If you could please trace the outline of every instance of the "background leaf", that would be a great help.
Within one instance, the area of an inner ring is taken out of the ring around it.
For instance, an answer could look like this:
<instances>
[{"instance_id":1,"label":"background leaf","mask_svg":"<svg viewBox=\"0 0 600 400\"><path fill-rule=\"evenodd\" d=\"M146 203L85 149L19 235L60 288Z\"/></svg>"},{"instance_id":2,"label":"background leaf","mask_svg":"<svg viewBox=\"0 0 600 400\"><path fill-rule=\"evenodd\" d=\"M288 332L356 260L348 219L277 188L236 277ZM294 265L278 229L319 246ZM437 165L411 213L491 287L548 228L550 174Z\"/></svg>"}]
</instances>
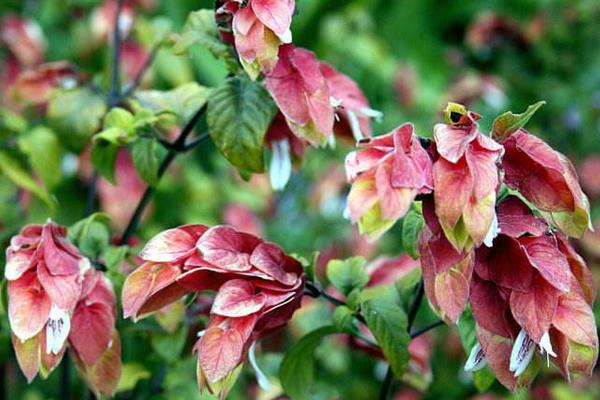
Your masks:
<instances>
[{"instance_id":1,"label":"background leaf","mask_svg":"<svg viewBox=\"0 0 600 400\"><path fill-rule=\"evenodd\" d=\"M275 109L273 101L261 83L252 81L245 76L238 75L229 78L213 92L208 103L207 118L210 136L217 147L227 160L239 169L250 172L260 172L264 171L263 149L265 133L274 115Z\"/></svg>"}]
</instances>

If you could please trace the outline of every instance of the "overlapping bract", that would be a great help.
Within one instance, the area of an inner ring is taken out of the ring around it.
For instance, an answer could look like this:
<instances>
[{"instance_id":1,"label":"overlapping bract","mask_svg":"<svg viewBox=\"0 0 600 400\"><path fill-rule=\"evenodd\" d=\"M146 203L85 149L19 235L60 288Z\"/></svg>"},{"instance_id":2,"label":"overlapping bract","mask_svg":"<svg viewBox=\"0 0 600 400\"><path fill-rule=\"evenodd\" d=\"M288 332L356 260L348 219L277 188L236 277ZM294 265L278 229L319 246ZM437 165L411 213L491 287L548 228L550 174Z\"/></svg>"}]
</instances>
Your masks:
<instances>
[{"instance_id":1,"label":"overlapping bract","mask_svg":"<svg viewBox=\"0 0 600 400\"><path fill-rule=\"evenodd\" d=\"M113 395L120 376L121 365L119 337L114 327L116 318L115 297L111 284L103 274L93 269L87 259L83 257L75 247L66 240L66 229L51 222L42 225L27 225L18 235L13 237L6 253L5 277L8 281L9 318L12 334L12 340L20 367L29 382L39 373L45 378L60 363L67 343L79 369L91 388L97 393Z\"/></svg>"},{"instance_id":2,"label":"overlapping bract","mask_svg":"<svg viewBox=\"0 0 600 400\"><path fill-rule=\"evenodd\" d=\"M269 73L277 62L279 46L291 42L292 36L290 29L291 22L295 7L295 0L250 0L246 2L239 0L228 0L223 6L224 10L233 15L232 26L235 45L240 61L250 76L254 79L261 73Z\"/></svg>"},{"instance_id":3,"label":"overlapping bract","mask_svg":"<svg viewBox=\"0 0 600 400\"><path fill-rule=\"evenodd\" d=\"M279 48L279 59L273 70L266 74L265 85L278 106L280 111L275 118L266 136L266 141L272 152L271 164L269 169L273 188L277 190L284 188L291 173L291 155L301 159L305 144L320 146L335 142L334 135L351 138L353 142L371 136L370 120L380 116L379 112L371 109L366 98L356 83L328 64L320 62L311 51L300 48L296 48L291 45L284 45Z\"/></svg>"},{"instance_id":4,"label":"overlapping bract","mask_svg":"<svg viewBox=\"0 0 600 400\"><path fill-rule=\"evenodd\" d=\"M286 324L300 304L302 298L304 277L301 266L298 261L287 255L276 245L226 226L209 227L202 225L188 225L162 232L149 241L141 253L144 263L126 279L123 290L123 302L124 316L136 319L155 311L189 293L207 290L217 291L211 310L208 324L194 348L198 355L198 381L200 388L226 395L227 382L235 378L237 368L245 359L249 346L259 338Z\"/></svg>"},{"instance_id":5,"label":"overlapping bract","mask_svg":"<svg viewBox=\"0 0 600 400\"><path fill-rule=\"evenodd\" d=\"M432 170L432 160L415 135L413 124L404 124L389 134L359 142L359 146L364 148L351 153L346 158L346 171L348 180L352 185L348 198L347 211L353 223L358 223L359 230L373 240L377 238L390 228L397 220L406 214L416 196L420 194L430 193L433 187Z\"/></svg>"},{"instance_id":6,"label":"overlapping bract","mask_svg":"<svg viewBox=\"0 0 600 400\"><path fill-rule=\"evenodd\" d=\"M475 251L474 271L470 286L470 302L477 324L478 338L485 358L500 381L510 389L524 384L535 374L527 374L528 368L535 371L535 364L530 364L537 345L559 367L568 380L572 372L590 374L596 362L598 349L598 339L591 305L595 296L595 287L589 270L562 234L551 232L545 222L532 214L528 207L517 198L511 196L500 203L498 210L500 233L491 249L482 247Z\"/></svg>"},{"instance_id":7,"label":"overlapping bract","mask_svg":"<svg viewBox=\"0 0 600 400\"><path fill-rule=\"evenodd\" d=\"M590 373L597 359L598 340L591 306L595 291L591 275L582 259L573 249L565 236L580 236L589 225L589 206L570 161L521 127L532 115L505 113L495 121L491 139L480 131L477 122L481 116L451 102L446 110L446 123L435 125L432 144L425 151L414 138L420 159L429 162L429 168L414 168L428 163L404 163L396 165L391 161L399 153L394 145L404 128L406 138L412 138L411 125L404 125L394 133L366 141L368 149L351 153L346 160L348 179L352 185L348 199L348 210L353 222L358 222L360 232L377 237L404 215L417 195L420 201L424 225L418 238L425 292L432 308L447 322L457 322L469 302L476 320L479 342L469 358L466 370L477 370L487 362L503 384L512 389L529 383L535 374L534 349L539 346L561 369L568 379L571 372ZM381 190L400 173L420 182L401 186L412 189L406 197L390 195L397 192ZM510 194L508 188L518 191L529 204ZM503 189L503 202L496 204L503 183L508 187ZM404 151L404 160L411 159L410 152Z\"/></svg>"}]
</instances>

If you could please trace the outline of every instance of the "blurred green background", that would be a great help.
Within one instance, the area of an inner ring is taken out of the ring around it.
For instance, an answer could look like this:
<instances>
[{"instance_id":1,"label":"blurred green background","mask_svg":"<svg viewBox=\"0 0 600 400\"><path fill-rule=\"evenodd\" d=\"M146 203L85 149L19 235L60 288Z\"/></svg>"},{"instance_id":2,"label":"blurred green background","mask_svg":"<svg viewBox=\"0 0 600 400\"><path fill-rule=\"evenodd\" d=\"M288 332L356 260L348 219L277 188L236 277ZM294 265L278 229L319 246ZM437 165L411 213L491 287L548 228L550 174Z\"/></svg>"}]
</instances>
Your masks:
<instances>
[{"instance_id":1,"label":"blurred green background","mask_svg":"<svg viewBox=\"0 0 600 400\"><path fill-rule=\"evenodd\" d=\"M372 127L380 135L407 121L415 123L418 135L431 136L433 124L441 120L441 111L449 100L461 102L483 115L482 128L487 129L495 116L507 110L518 112L541 99L547 102L526 127L572 159L582 174L583 185L593 201L593 215L600 215L595 201L600 192L600 166L592 160L600 154L600 0L499 0L495 1L393 0L298 0L292 27L295 44L309 49L357 81L374 108L383 111L384 117ZM152 207L138 234L143 241L162 229L185 223L248 223L248 218L225 215L229 206L244 208L258 219L253 222L269 240L280 243L287 251L309 257L312 251L319 250L324 258L361 254L371 259L381 254L397 255L402 252L396 227L375 247L357 238L354 228L342 216L346 191L342 163L351 147L339 141L335 149L311 150L283 193L272 193L263 175L248 183L241 180L210 143L179 159L160 184ZM119 393L120 398L198 399L189 339L172 344L173 335L164 334L164 342L150 337L159 327L150 322L136 325L122 323L124 362L130 366L129 374L142 373L136 386ZM92 76L99 85L108 87L109 47L89 48L89 20L92 10L101 3L95 0L2 0L0 14L16 13L39 22L48 43L47 60L70 60ZM382 364L334 339L326 342L317 353L317 399L372 399L377 395L384 370ZM465 358L455 328L442 328L430 337L432 378L422 394L403 384L399 388L396 399L459 399L477 396L477 390L461 368ZM167 48L160 51L146 86L166 90L192 80L215 87L227 74L224 64L213 58L207 50L197 47L191 57L175 57ZM149 9L138 12L131 40L147 45L149 32L159 26L178 32L190 11L212 7L212 0L155 0ZM600 399L600 381L597 375L569 388L552 367L539 376L531 391L513 395L519 398L552 399ZM296 317L288 332L266 344L260 362L271 376L275 376L282 349L306 331L325 323L331 311L322 304L308 304ZM33 198L26 209L14 201L15 187L0 176L0 240L5 241L26 222L43 222L50 211ZM0 356L6 361L3 371L11 398L57 398L60 386L57 372L47 381L37 380L27 389L15 365L7 334L7 321L3 316ZM62 181L52 191L61 204L53 218L66 226L81 218L85 203L85 185L77 171L65 171ZM252 373L248 367L230 398L254 398ZM600 240L590 234L581 245L594 271L600 251ZM503 398L509 394L496 383L483 399ZM75 376L74 398L80 398L85 391ZM32 126L45 123L43 117L32 115L27 118ZM417 326L434 317L423 311ZM123 227L113 226L116 235ZM61 149L62 159L70 157ZM0 61L7 56L2 49Z\"/></svg>"}]
</instances>

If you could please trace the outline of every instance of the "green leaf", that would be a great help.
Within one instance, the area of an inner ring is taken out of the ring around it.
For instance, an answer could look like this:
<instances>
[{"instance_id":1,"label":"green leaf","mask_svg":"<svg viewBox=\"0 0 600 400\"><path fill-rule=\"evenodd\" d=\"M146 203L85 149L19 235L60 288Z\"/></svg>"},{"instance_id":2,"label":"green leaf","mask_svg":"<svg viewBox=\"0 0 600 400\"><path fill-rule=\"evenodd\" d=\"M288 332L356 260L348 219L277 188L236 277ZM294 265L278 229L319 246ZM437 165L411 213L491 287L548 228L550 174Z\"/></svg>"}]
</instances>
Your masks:
<instances>
[{"instance_id":1,"label":"green leaf","mask_svg":"<svg viewBox=\"0 0 600 400\"><path fill-rule=\"evenodd\" d=\"M155 186L158 182L158 171L160 163L157 143L155 140L147 138L141 138L132 145L132 157L134 165L141 178L151 186Z\"/></svg>"},{"instance_id":2,"label":"green leaf","mask_svg":"<svg viewBox=\"0 0 600 400\"><path fill-rule=\"evenodd\" d=\"M41 185L36 182L29 174L26 170L22 168L18 160L14 158L7 152L0 150L0 172L4 175L17 186L29 192L41 200L52 210L54 210L56 205L55 201Z\"/></svg>"},{"instance_id":3,"label":"green leaf","mask_svg":"<svg viewBox=\"0 0 600 400\"><path fill-rule=\"evenodd\" d=\"M215 20L215 10L203 9L190 13L180 35L177 36L174 44L173 51L177 54L181 55L188 51L191 46L198 44L206 48L217 58L228 57L232 57L229 47L220 38Z\"/></svg>"},{"instance_id":4,"label":"green leaf","mask_svg":"<svg viewBox=\"0 0 600 400\"><path fill-rule=\"evenodd\" d=\"M227 79L222 85L215 90L208 103L207 118L210 136L217 147L227 160L239 169L250 172L260 172L264 171L263 147L265 134L274 115L275 109L274 104L262 83L250 81L246 76L238 75Z\"/></svg>"},{"instance_id":5,"label":"green leaf","mask_svg":"<svg viewBox=\"0 0 600 400\"><path fill-rule=\"evenodd\" d=\"M79 248L84 255L94 258L105 250L109 244L110 236L106 224L110 219L109 214L97 212L73 224L68 230L68 238L73 244Z\"/></svg>"},{"instance_id":6,"label":"green leaf","mask_svg":"<svg viewBox=\"0 0 600 400\"><path fill-rule=\"evenodd\" d=\"M412 208L402 220L401 242L404 249L413 259L419 259L418 242L419 235L424 225L424 220L422 214Z\"/></svg>"},{"instance_id":7,"label":"green leaf","mask_svg":"<svg viewBox=\"0 0 600 400\"><path fill-rule=\"evenodd\" d=\"M61 141L68 149L78 153L83 149L93 134L98 131L101 125L101 121L106 111L106 107L105 100L99 95L87 88L78 88L71 90L66 90L55 92L48 105L47 116L50 125L59 137Z\"/></svg>"},{"instance_id":8,"label":"green leaf","mask_svg":"<svg viewBox=\"0 0 600 400\"><path fill-rule=\"evenodd\" d=\"M120 147L107 141L99 141L95 143L91 153L91 161L94 166L103 177L113 184L115 184L115 164Z\"/></svg>"},{"instance_id":9,"label":"green leaf","mask_svg":"<svg viewBox=\"0 0 600 400\"><path fill-rule=\"evenodd\" d=\"M151 377L151 372L147 369L142 364L132 363L123 363L122 368L121 377L117 386L116 393L132 390L137 384L139 380L147 379Z\"/></svg>"},{"instance_id":10,"label":"green leaf","mask_svg":"<svg viewBox=\"0 0 600 400\"><path fill-rule=\"evenodd\" d=\"M401 379L408 364L409 359L408 346L410 341L410 337L407 331L407 316L402 306L402 302L398 291L392 286L381 286L374 288L370 288L363 291L363 300L361 304L362 313L366 321L369 328L380 346L385 357L389 363L396 377Z\"/></svg>"},{"instance_id":11,"label":"green leaf","mask_svg":"<svg viewBox=\"0 0 600 400\"><path fill-rule=\"evenodd\" d=\"M127 256L129 252L129 247L125 245L121 246L110 246L105 249L103 254L103 258L108 271L118 271L118 269Z\"/></svg>"},{"instance_id":12,"label":"green leaf","mask_svg":"<svg viewBox=\"0 0 600 400\"><path fill-rule=\"evenodd\" d=\"M167 91L152 90L142 91L137 91L135 97L143 107L145 107L156 113L163 112L173 113L178 116L180 122L185 122L201 107L206 103L211 93L212 89L200 85L194 82L190 82L181 85L174 89Z\"/></svg>"},{"instance_id":13,"label":"green leaf","mask_svg":"<svg viewBox=\"0 0 600 400\"><path fill-rule=\"evenodd\" d=\"M283 360L280 368L279 375L285 393L292 399L308 399L314 378L314 352L324 337L337 332L336 328L332 326L325 326L311 332L302 338L295 344L290 349L286 354Z\"/></svg>"},{"instance_id":14,"label":"green leaf","mask_svg":"<svg viewBox=\"0 0 600 400\"><path fill-rule=\"evenodd\" d=\"M343 305L336 307L332 316L333 322L337 330L341 332L352 333L356 332L356 324L353 310L346 306Z\"/></svg>"},{"instance_id":15,"label":"green leaf","mask_svg":"<svg viewBox=\"0 0 600 400\"><path fill-rule=\"evenodd\" d=\"M182 326L174 333L160 332L154 332L151 337L151 342L153 350L162 358L167 362L172 363L178 360L185 345L188 331L187 326Z\"/></svg>"},{"instance_id":16,"label":"green leaf","mask_svg":"<svg viewBox=\"0 0 600 400\"><path fill-rule=\"evenodd\" d=\"M10 137L15 136L24 131L27 127L27 122L24 118L5 107L0 107L0 138L3 139Z\"/></svg>"},{"instance_id":17,"label":"green leaf","mask_svg":"<svg viewBox=\"0 0 600 400\"><path fill-rule=\"evenodd\" d=\"M524 127L537 110L547 102L541 101L529 106L522 114L515 114L509 111L502 114L494 120L492 130L492 137L497 140L501 141L505 139L520 128Z\"/></svg>"},{"instance_id":18,"label":"green leaf","mask_svg":"<svg viewBox=\"0 0 600 400\"><path fill-rule=\"evenodd\" d=\"M37 127L29 132L19 137L18 143L19 147L23 153L27 154L31 165L35 171L42 179L46 187L50 190L54 188L61 182L62 174L61 164L62 160L62 148L59 141L54 133L49 129L45 127Z\"/></svg>"},{"instance_id":19,"label":"green leaf","mask_svg":"<svg viewBox=\"0 0 600 400\"><path fill-rule=\"evenodd\" d=\"M355 289L362 289L368 282L370 277L365 270L366 261L363 257L357 256L343 260L330 260L327 266L327 278L332 284L346 296Z\"/></svg>"},{"instance_id":20,"label":"green leaf","mask_svg":"<svg viewBox=\"0 0 600 400\"><path fill-rule=\"evenodd\" d=\"M105 141L118 146L127 144L136 139L135 132L135 118L130 112L121 108L117 107L110 110L106 115L104 119L103 128L102 132L99 133L94 136L94 142Z\"/></svg>"}]
</instances>

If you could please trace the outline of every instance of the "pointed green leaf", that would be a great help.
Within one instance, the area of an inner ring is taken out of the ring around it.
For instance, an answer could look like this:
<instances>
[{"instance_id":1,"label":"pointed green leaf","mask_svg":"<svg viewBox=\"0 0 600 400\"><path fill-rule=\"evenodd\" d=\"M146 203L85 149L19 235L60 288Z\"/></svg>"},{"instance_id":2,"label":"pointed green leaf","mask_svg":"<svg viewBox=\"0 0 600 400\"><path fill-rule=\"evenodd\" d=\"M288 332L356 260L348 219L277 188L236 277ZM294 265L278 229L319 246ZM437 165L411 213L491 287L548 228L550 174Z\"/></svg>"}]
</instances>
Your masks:
<instances>
[{"instance_id":1,"label":"pointed green leaf","mask_svg":"<svg viewBox=\"0 0 600 400\"><path fill-rule=\"evenodd\" d=\"M368 282L370 277L365 269L366 260L362 257L358 256L343 260L331 260L327 266L327 278L332 284L346 296L355 289L362 289Z\"/></svg>"},{"instance_id":2,"label":"pointed green leaf","mask_svg":"<svg viewBox=\"0 0 600 400\"><path fill-rule=\"evenodd\" d=\"M40 126L19 137L18 143L20 148L29 158L30 163L34 170L42 179L46 187L50 190L54 188L60 183L62 176L61 161L62 163L62 148L59 141L54 133L50 129Z\"/></svg>"},{"instance_id":3,"label":"pointed green leaf","mask_svg":"<svg viewBox=\"0 0 600 400\"><path fill-rule=\"evenodd\" d=\"M134 143L132 147L132 157L135 168L142 179L151 186L156 186L158 179L158 171L160 163L159 154L159 146L155 140L146 138L141 138Z\"/></svg>"},{"instance_id":4,"label":"pointed green leaf","mask_svg":"<svg viewBox=\"0 0 600 400\"><path fill-rule=\"evenodd\" d=\"M492 132L492 138L499 141L503 140L519 129L525 126L525 125L540 107L547 103L544 101L540 101L530 106L522 114L515 114L509 111L504 113L496 118L493 123Z\"/></svg>"},{"instance_id":5,"label":"pointed green leaf","mask_svg":"<svg viewBox=\"0 0 600 400\"><path fill-rule=\"evenodd\" d=\"M101 175L111 183L115 185L115 164L119 149L119 147L107 141L99 141L95 143L91 153L91 162Z\"/></svg>"},{"instance_id":6,"label":"pointed green leaf","mask_svg":"<svg viewBox=\"0 0 600 400\"><path fill-rule=\"evenodd\" d=\"M249 172L262 172L264 168L263 149L264 137L275 112L275 107L271 98L262 84L250 80L245 76L237 76L229 77L221 86L214 90L208 104L207 117L209 133L216 146L226 159L239 169Z\"/></svg>"},{"instance_id":7,"label":"pointed green leaf","mask_svg":"<svg viewBox=\"0 0 600 400\"><path fill-rule=\"evenodd\" d=\"M408 347L410 340L410 336L407 330L408 323L406 314L402 306L402 301L398 292L393 286L380 286L373 288L369 288L363 291L361 307L363 315L369 328L380 346L396 377L401 379L408 364L409 358Z\"/></svg>"},{"instance_id":8,"label":"pointed green leaf","mask_svg":"<svg viewBox=\"0 0 600 400\"><path fill-rule=\"evenodd\" d=\"M403 247L407 254L411 256L414 259L419 258L418 245L418 241L419 235L424 225L422 214L413 209L406 214L402 221L401 242Z\"/></svg>"},{"instance_id":9,"label":"pointed green leaf","mask_svg":"<svg viewBox=\"0 0 600 400\"><path fill-rule=\"evenodd\" d=\"M176 36L176 38L173 49L174 53L179 55L183 54L192 46L198 44L206 48L217 58L230 56L230 49L220 38L215 20L215 10L203 9L190 13L180 35Z\"/></svg>"},{"instance_id":10,"label":"pointed green leaf","mask_svg":"<svg viewBox=\"0 0 600 400\"><path fill-rule=\"evenodd\" d=\"M77 88L70 90L66 90L55 92L48 105L47 116L50 125L59 137L61 141L68 149L78 153L83 149L93 134L99 130L106 108L105 99L88 88Z\"/></svg>"},{"instance_id":11,"label":"pointed green leaf","mask_svg":"<svg viewBox=\"0 0 600 400\"><path fill-rule=\"evenodd\" d=\"M309 399L310 391L314 378L314 352L325 336L336 333L336 328L332 326L326 326L313 331L300 339L297 343L292 346L285 356L280 367L279 376L285 393L293 400L300 399Z\"/></svg>"},{"instance_id":12,"label":"pointed green leaf","mask_svg":"<svg viewBox=\"0 0 600 400\"><path fill-rule=\"evenodd\" d=\"M56 205L54 200L42 186L34 180L26 170L22 168L18 160L14 158L7 152L0 150L0 172L4 175L17 186L29 192L41 200L53 211Z\"/></svg>"}]
</instances>

